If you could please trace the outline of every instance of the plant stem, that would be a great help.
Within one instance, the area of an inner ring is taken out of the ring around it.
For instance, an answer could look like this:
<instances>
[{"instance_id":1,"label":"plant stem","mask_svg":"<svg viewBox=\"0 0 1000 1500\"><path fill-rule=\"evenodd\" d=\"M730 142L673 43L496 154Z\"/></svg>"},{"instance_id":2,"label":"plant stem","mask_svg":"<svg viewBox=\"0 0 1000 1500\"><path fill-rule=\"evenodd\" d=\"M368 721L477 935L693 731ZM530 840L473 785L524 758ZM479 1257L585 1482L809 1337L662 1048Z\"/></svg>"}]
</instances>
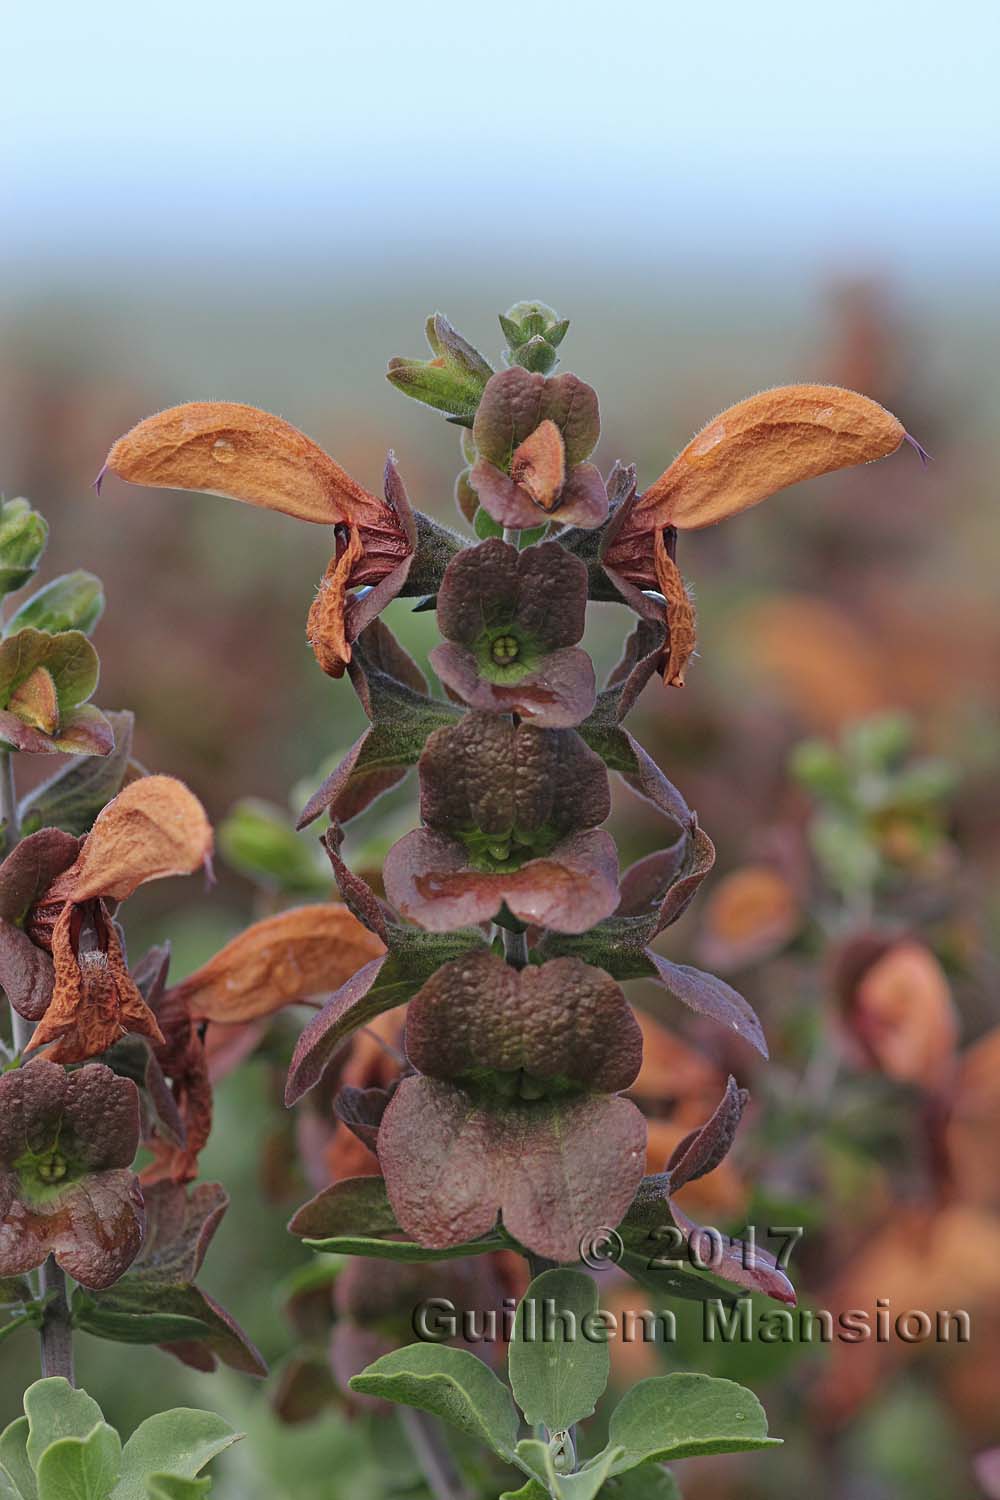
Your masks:
<instances>
[{"instance_id":1,"label":"plant stem","mask_svg":"<svg viewBox=\"0 0 1000 1500\"><path fill-rule=\"evenodd\" d=\"M5 854L9 854L20 840L20 828L12 752L4 749L0 754L0 814L3 818L5 841Z\"/></svg>"},{"instance_id":2,"label":"plant stem","mask_svg":"<svg viewBox=\"0 0 1000 1500\"><path fill-rule=\"evenodd\" d=\"M41 1349L41 1364L43 1377L61 1375L74 1384L74 1365L72 1341L72 1326L66 1292L66 1278L51 1254L40 1269L40 1289L43 1296L47 1294L50 1299L45 1309L40 1333ZM5 855L9 855L20 840L21 832L12 751L0 751L0 815L4 821ZM16 1051L23 1054L30 1045L34 1026L10 1006L13 1039Z\"/></svg>"},{"instance_id":3,"label":"plant stem","mask_svg":"<svg viewBox=\"0 0 1000 1500\"><path fill-rule=\"evenodd\" d=\"M468 1500L468 1492L440 1435L432 1420L421 1410L403 1406L399 1413L405 1432L431 1491L437 1500Z\"/></svg>"},{"instance_id":4,"label":"plant stem","mask_svg":"<svg viewBox=\"0 0 1000 1500\"><path fill-rule=\"evenodd\" d=\"M41 1332L41 1364L43 1377L64 1376L71 1385L75 1384L71 1318L67 1299L65 1275L51 1254L41 1269L41 1285L43 1294L49 1294L51 1298L44 1311Z\"/></svg>"},{"instance_id":5,"label":"plant stem","mask_svg":"<svg viewBox=\"0 0 1000 1500\"><path fill-rule=\"evenodd\" d=\"M507 962L518 969L524 968L528 961L527 935L525 931L515 932L503 927L502 934L504 956Z\"/></svg>"},{"instance_id":6,"label":"plant stem","mask_svg":"<svg viewBox=\"0 0 1000 1500\"><path fill-rule=\"evenodd\" d=\"M8 856L20 840L21 834L13 758L13 751L3 749L0 753L0 817L3 823L4 839L4 857ZM24 1019L11 1005L10 1009L13 1045L15 1052L20 1054L27 1050L31 1040L34 1024Z\"/></svg>"}]
</instances>

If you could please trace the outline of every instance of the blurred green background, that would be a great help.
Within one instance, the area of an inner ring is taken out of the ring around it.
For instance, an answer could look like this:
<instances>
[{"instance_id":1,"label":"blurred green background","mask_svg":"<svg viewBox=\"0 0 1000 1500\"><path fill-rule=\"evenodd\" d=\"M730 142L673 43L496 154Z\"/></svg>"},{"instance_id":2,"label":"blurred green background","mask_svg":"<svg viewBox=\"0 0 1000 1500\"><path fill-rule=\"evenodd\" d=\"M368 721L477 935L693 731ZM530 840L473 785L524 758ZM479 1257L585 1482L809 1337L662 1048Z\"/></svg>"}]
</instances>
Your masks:
<instances>
[{"instance_id":1,"label":"blurred green background","mask_svg":"<svg viewBox=\"0 0 1000 1500\"><path fill-rule=\"evenodd\" d=\"M922 749L949 756L962 773L955 834L988 924L997 917L997 519L1000 200L996 196L995 8L983 4L774 6L554 5L444 12L391 2L366 15L340 4L225 4L23 8L5 21L4 153L9 170L0 258L0 488L30 497L53 527L44 576L82 566L102 576L110 603L98 633L102 706L136 710L138 758L190 782L217 821L245 795L277 802L353 740L363 719L348 685L323 679L305 643L304 616L331 549L322 530L200 496L89 487L112 440L142 416L179 400L221 398L258 404L300 425L366 486L377 489L387 447L394 449L414 504L455 525L456 431L387 386L386 359L423 353L422 319L438 307L495 362L501 344L495 317L517 298L541 297L573 321L561 361L600 391L603 431L596 461L635 460L647 485L709 416L757 388L798 380L834 380L884 401L935 456L926 473L908 450L872 470L815 481L718 530L686 537L680 563L697 590L702 642L683 694L646 689L636 727L716 837L723 870L745 861L789 806L785 753L796 739L889 706L912 712ZM199 1377L154 1351L124 1350L80 1336L79 1375L123 1429L171 1401L215 1407L252 1434L219 1469L220 1498L377 1496L365 1431L332 1419L282 1432L260 1391L230 1373ZM221 1177L234 1199L203 1278L271 1358L291 1346L272 1286L304 1257L282 1228L290 1206L265 1194L258 1162L276 1115L263 1063L225 1082L203 1175ZM140 892L129 905L131 951L171 935L181 976L260 910L251 884L223 865L215 889L174 881ZM35 1355L27 1341L0 1350L0 1421L11 1419ZM624 854L643 854L657 837L633 802L618 808ZM434 640L433 615L413 616L403 601L386 616L420 655ZM613 660L624 616L601 610L590 641L603 665ZM998 1019L995 994L974 995L972 1031ZM925 1493L880 1482L874 1438L867 1496ZM920 1409L909 1404L898 1421L904 1447ZM413 785L391 803L405 829ZM25 786L50 768L27 765Z\"/></svg>"}]
</instances>

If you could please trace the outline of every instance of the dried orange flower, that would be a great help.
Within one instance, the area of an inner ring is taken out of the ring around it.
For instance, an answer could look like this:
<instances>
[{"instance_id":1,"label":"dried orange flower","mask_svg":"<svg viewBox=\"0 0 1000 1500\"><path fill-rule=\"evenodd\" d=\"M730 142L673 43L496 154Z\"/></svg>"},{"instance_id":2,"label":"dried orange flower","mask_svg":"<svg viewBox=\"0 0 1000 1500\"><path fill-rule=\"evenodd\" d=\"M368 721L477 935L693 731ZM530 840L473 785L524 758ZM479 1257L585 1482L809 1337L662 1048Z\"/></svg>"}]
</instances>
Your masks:
<instances>
[{"instance_id":1,"label":"dried orange flower","mask_svg":"<svg viewBox=\"0 0 1000 1500\"><path fill-rule=\"evenodd\" d=\"M27 932L34 942L52 952L55 980L51 1001L33 1036L32 1048L50 1045L47 1055L52 1061L76 1062L103 1052L125 1032L136 1032L162 1044L162 1034L128 970L118 933L106 902L124 900L142 883L169 875L190 873L208 861L212 848L212 830L199 800L181 782L166 776L150 776L129 784L98 816L73 865L56 878L28 915Z\"/></svg>"},{"instance_id":2,"label":"dried orange flower","mask_svg":"<svg viewBox=\"0 0 1000 1500\"><path fill-rule=\"evenodd\" d=\"M636 508L636 522L652 512L658 525L672 525L680 529L697 529L717 523L756 504L788 486L834 470L875 460L895 452L907 435L899 421L877 403L857 393L835 386L802 384L765 390L725 410L702 430L642 496Z\"/></svg>"},{"instance_id":3,"label":"dried orange flower","mask_svg":"<svg viewBox=\"0 0 1000 1500\"><path fill-rule=\"evenodd\" d=\"M694 611L667 541L679 530L699 529L733 516L791 485L840 468L870 462L894 452L908 436L897 419L873 400L833 385L793 385L764 391L724 411L703 429L644 494L634 496L634 471L616 469L609 479L609 495L619 503L603 544L601 559L614 585L632 607L649 619L659 618L667 629L658 667L668 685L683 686L685 666L695 646ZM649 592L660 594L664 603L656 606Z\"/></svg>"},{"instance_id":4,"label":"dried orange flower","mask_svg":"<svg viewBox=\"0 0 1000 1500\"><path fill-rule=\"evenodd\" d=\"M250 926L174 989L172 995L184 1003L193 1017L228 1024L240 1023L273 1013L280 1008L337 989L362 966L385 953L385 944L339 903L321 903L288 910Z\"/></svg>"},{"instance_id":5,"label":"dried orange flower","mask_svg":"<svg viewBox=\"0 0 1000 1500\"><path fill-rule=\"evenodd\" d=\"M403 586L415 554L416 527L391 456L386 471L386 500L379 499L354 480L311 439L283 419L249 406L225 402L195 402L168 409L139 423L113 445L98 481L109 471L130 482L150 486L202 491L281 512L305 521L343 528L334 555L309 618L308 637L322 669L332 676L341 676L351 657L350 643ZM347 590L374 584L371 596L349 602Z\"/></svg>"}]
</instances>

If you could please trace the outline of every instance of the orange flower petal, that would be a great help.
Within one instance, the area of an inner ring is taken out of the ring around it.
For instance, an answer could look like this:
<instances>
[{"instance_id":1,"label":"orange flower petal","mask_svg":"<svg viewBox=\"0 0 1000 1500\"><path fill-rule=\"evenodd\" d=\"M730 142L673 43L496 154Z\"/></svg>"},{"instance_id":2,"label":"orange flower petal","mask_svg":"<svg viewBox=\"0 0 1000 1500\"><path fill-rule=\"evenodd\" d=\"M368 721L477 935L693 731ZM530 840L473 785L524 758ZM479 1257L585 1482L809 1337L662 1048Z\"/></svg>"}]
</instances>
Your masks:
<instances>
[{"instance_id":1,"label":"orange flower petal","mask_svg":"<svg viewBox=\"0 0 1000 1500\"><path fill-rule=\"evenodd\" d=\"M776 388L759 393L721 413L696 436L638 502L636 517L655 511L655 524L693 530L711 525L752 506L785 487L834 470L875 460L896 451L906 434L899 420L877 403L853 391L834 386L802 384Z\"/></svg>"},{"instance_id":2,"label":"orange flower petal","mask_svg":"<svg viewBox=\"0 0 1000 1500\"><path fill-rule=\"evenodd\" d=\"M47 1046L46 1056L50 1061L69 1064L101 1054L128 1032L146 1036L157 1045L165 1041L151 1010L147 1007L128 970L117 932L111 920L103 922L107 951L93 951L77 956L70 941L74 906L67 901L52 931L52 947L55 981L51 1003L32 1036L31 1049Z\"/></svg>"},{"instance_id":3,"label":"orange flower petal","mask_svg":"<svg viewBox=\"0 0 1000 1500\"><path fill-rule=\"evenodd\" d=\"M347 638L345 622L345 605L352 572L364 549L358 531L352 527L345 551L331 560L309 612L307 620L307 638L319 665L326 674L335 678L340 677L351 659L351 648Z\"/></svg>"},{"instance_id":4,"label":"orange flower petal","mask_svg":"<svg viewBox=\"0 0 1000 1500\"><path fill-rule=\"evenodd\" d=\"M180 782L171 776L146 776L126 786L99 814L75 863L46 892L46 900L63 899L80 903L99 896L123 900L142 883L167 876L191 873L208 860L213 846L212 830L200 801Z\"/></svg>"},{"instance_id":5,"label":"orange flower petal","mask_svg":"<svg viewBox=\"0 0 1000 1500\"><path fill-rule=\"evenodd\" d=\"M918 941L904 940L894 945L864 973L853 996L847 1022L888 1077L932 1089L942 1086L951 1077L958 1037L958 1018L949 982L936 957Z\"/></svg>"},{"instance_id":6,"label":"orange flower petal","mask_svg":"<svg viewBox=\"0 0 1000 1500\"><path fill-rule=\"evenodd\" d=\"M273 1013L284 1006L337 989L362 966L385 952L384 944L339 903L322 903L291 909L249 927L173 991L195 1017L230 1024Z\"/></svg>"},{"instance_id":7,"label":"orange flower petal","mask_svg":"<svg viewBox=\"0 0 1000 1500\"><path fill-rule=\"evenodd\" d=\"M104 467L127 481L145 485L207 492L281 512L313 523L337 524L378 515L385 507L347 474L321 448L287 421L253 407L230 402L196 402L172 407L142 421L114 444Z\"/></svg>"},{"instance_id":8,"label":"orange flower petal","mask_svg":"<svg viewBox=\"0 0 1000 1500\"><path fill-rule=\"evenodd\" d=\"M657 530L654 537L654 560L659 588L666 601L666 615L669 634L667 659L662 668L664 683L678 687L684 686L684 673L696 646L695 609L676 564L670 557L661 531Z\"/></svg>"},{"instance_id":9,"label":"orange flower petal","mask_svg":"<svg viewBox=\"0 0 1000 1500\"><path fill-rule=\"evenodd\" d=\"M516 449L511 459L510 474L512 480L526 490L534 501L545 510L552 510L561 493L566 477L565 449L562 433L553 421L546 419Z\"/></svg>"}]
</instances>

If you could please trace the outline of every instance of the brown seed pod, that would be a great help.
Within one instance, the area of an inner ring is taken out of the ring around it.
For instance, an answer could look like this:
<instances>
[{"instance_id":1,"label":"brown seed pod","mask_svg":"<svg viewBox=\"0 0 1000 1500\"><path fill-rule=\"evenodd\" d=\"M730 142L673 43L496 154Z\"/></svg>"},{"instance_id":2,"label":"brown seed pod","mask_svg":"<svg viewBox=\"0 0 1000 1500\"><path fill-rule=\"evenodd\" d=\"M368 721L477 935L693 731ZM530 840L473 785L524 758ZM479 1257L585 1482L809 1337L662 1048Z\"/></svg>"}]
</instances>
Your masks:
<instances>
[{"instance_id":1,"label":"brown seed pod","mask_svg":"<svg viewBox=\"0 0 1000 1500\"><path fill-rule=\"evenodd\" d=\"M705 426L643 495L636 509L636 521L655 511L656 524L694 530L714 524L755 505L785 487L834 470L876 460L897 450L906 435L902 424L881 405L857 393L835 386L802 384L768 389L727 409Z\"/></svg>"}]
</instances>

